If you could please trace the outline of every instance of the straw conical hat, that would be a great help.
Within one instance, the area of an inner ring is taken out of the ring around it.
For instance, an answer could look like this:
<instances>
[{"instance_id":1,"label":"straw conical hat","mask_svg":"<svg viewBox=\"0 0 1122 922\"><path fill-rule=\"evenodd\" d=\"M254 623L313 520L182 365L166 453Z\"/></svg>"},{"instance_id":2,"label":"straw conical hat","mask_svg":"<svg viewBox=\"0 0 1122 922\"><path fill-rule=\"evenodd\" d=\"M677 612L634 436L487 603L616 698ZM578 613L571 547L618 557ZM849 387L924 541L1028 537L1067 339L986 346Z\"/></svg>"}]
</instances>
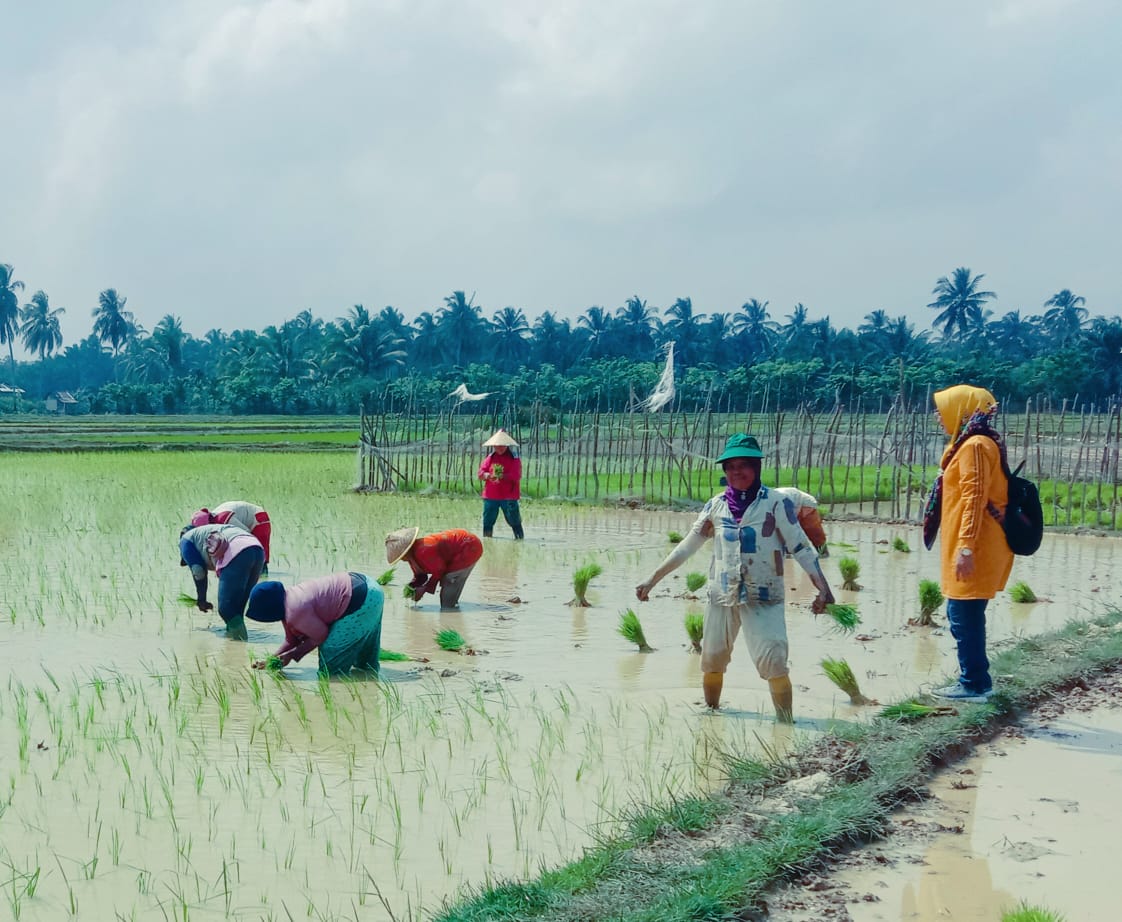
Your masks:
<instances>
[{"instance_id":1,"label":"straw conical hat","mask_svg":"<svg viewBox=\"0 0 1122 922\"><path fill-rule=\"evenodd\" d=\"M392 565L401 560L408 552L416 540L419 532L419 527L406 527L390 533L386 538L386 554L388 563Z\"/></svg>"},{"instance_id":2,"label":"straw conical hat","mask_svg":"<svg viewBox=\"0 0 1122 922\"><path fill-rule=\"evenodd\" d=\"M518 446L518 442L513 439L504 429L500 428L486 441L482 444L486 447L494 447L503 445L508 446Z\"/></svg>"}]
</instances>

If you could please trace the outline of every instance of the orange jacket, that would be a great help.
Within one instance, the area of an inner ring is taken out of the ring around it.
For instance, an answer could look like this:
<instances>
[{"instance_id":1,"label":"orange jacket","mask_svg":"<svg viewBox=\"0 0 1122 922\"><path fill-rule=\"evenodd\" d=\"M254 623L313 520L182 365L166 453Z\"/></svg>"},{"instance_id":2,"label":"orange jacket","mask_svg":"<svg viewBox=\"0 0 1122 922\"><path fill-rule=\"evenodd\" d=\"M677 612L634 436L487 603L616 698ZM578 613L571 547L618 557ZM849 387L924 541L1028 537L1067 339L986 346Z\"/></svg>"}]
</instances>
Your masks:
<instances>
[{"instance_id":1,"label":"orange jacket","mask_svg":"<svg viewBox=\"0 0 1122 922\"><path fill-rule=\"evenodd\" d=\"M954 599L990 599L1005 586L1012 568L1013 555L1009 548L1001 525L986 508L990 504L1003 511L1008 503L1008 483L1001 467L999 447L991 438L979 434L965 440L949 460L944 459L940 536L942 589L945 596ZM958 432L962 424L985 400L994 401L988 392L981 389L959 386L935 394L935 400L946 429L953 434ZM961 581L955 574L955 562L959 548L971 548L975 562L973 576Z\"/></svg>"}]
</instances>

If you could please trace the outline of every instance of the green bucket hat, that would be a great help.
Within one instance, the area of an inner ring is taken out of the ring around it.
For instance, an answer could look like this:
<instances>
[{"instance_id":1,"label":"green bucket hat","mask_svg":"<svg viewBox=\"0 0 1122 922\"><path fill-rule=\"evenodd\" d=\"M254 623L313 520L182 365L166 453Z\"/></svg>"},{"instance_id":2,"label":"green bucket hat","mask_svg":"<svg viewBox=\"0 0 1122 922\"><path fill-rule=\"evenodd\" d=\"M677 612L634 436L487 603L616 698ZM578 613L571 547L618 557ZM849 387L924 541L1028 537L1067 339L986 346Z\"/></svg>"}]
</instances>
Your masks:
<instances>
[{"instance_id":1,"label":"green bucket hat","mask_svg":"<svg viewBox=\"0 0 1122 922\"><path fill-rule=\"evenodd\" d=\"M734 458L755 458L759 459L764 457L763 453L756 438L746 434L737 434L730 437L727 441L723 452L717 459L718 464Z\"/></svg>"}]
</instances>

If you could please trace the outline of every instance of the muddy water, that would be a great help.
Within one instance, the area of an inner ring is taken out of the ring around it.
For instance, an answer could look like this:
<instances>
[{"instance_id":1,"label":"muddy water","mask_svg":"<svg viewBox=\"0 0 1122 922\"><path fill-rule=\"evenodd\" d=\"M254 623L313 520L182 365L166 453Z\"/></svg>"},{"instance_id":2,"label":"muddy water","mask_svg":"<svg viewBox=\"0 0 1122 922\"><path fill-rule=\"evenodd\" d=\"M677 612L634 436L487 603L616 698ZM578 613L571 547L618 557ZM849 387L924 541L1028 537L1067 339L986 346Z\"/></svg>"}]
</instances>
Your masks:
<instances>
[{"instance_id":1,"label":"muddy water","mask_svg":"<svg viewBox=\"0 0 1122 922\"><path fill-rule=\"evenodd\" d=\"M1111 922L1119 918L1117 894L1111 883L1116 872L1116 832L1122 820L1122 802L1108 793L1117 790L1122 767L1122 710L1102 709L1031 728L1024 739L1002 739L938 777L930 788L931 799L921 807L911 807L894 818L898 830L906 824L926 832L915 839L900 834L867 849L857 868L847 868L830 877L831 886L841 889L851 922L993 922L1021 902L1055 911L1073 922ZM778 906L788 901L779 894L768 917L778 922L807 922L821 918L821 909L784 910Z\"/></svg>"},{"instance_id":2,"label":"muddy water","mask_svg":"<svg viewBox=\"0 0 1122 922\"><path fill-rule=\"evenodd\" d=\"M810 584L797 568L790 576L789 619L798 722L794 730L774 726L766 691L741 649L734 656L719 717L700 708L698 659L688 651L681 619L704 602L683 597L686 571L708 569L704 551L639 606L632 588L668 551L667 531L686 531L692 515L526 504L527 541L513 542L498 525L455 613L440 613L431 599L414 608L400 596L404 567L387 593L383 646L431 660L385 666L383 682L317 684L313 656L275 682L245 668L280 640L272 625L253 631L248 645L225 641L213 619L176 600L192 586L174 551L178 524L161 510L196 508L198 497L253 496L274 512L274 576L288 582L346 567L379 575L382 535L408 521L426 528L477 527L478 502L412 497L358 497L310 471L233 469L221 491L212 484L215 473L177 459L120 459L91 491L81 479L56 477L26 461L14 467L14 507L2 543L0 647L10 675L0 705L4 792L0 805L0 861L14 869L7 910L25 919L129 917L268 918L385 918L376 889L401 919L484 880L530 876L539 866L572 858L630 804L706 789L720 781L716 752L780 748L841 721L865 718L821 675L817 664L824 655L848 658L868 695L891 701L954 672L953 642L946 630L911 628L918 578L936 575L934 555L888 550L895 535L919 545L915 531L847 523L829 528L835 552L825 569L836 585L836 559L846 552L860 559L862 591L838 595L860 605L862 639L839 636L809 614ZM996 600L990 619L993 642L1052 628L1120 602L1107 577L1118 544L1105 538L1049 537L1040 553L1013 572L1050 601L1028 606ZM655 652L642 655L615 633L620 610L636 608ZM572 572L592 559L605 568L589 589L590 608L570 607ZM440 652L432 639L439 628L456 628L479 656Z\"/></svg>"}]
</instances>

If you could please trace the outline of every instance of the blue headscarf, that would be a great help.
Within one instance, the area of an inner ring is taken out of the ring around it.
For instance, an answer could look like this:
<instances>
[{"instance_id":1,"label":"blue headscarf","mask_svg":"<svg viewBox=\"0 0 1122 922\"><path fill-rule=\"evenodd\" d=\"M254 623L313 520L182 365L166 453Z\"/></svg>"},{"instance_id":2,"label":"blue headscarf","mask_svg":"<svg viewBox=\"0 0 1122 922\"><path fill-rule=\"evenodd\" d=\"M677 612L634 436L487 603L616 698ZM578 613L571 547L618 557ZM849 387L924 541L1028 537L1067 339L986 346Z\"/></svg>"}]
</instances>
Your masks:
<instances>
[{"instance_id":1,"label":"blue headscarf","mask_svg":"<svg viewBox=\"0 0 1122 922\"><path fill-rule=\"evenodd\" d=\"M280 581L265 581L256 585L251 591L245 616L253 620L263 622L274 622L283 620L285 615L284 603L285 599L285 587Z\"/></svg>"}]
</instances>

